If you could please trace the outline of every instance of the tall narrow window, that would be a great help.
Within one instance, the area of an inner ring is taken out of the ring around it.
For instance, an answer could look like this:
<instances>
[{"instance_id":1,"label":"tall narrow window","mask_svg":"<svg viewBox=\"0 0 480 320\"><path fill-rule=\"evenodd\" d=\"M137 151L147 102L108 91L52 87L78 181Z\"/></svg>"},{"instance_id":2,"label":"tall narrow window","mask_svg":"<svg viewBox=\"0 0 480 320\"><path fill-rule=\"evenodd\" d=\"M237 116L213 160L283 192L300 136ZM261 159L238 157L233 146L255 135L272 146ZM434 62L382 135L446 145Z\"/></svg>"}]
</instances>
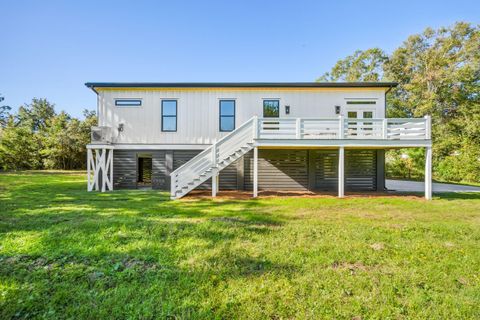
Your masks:
<instances>
[{"instance_id":1,"label":"tall narrow window","mask_svg":"<svg viewBox=\"0 0 480 320\"><path fill-rule=\"evenodd\" d=\"M167 132L176 132L177 130L177 100L162 100L162 131Z\"/></svg>"},{"instance_id":2,"label":"tall narrow window","mask_svg":"<svg viewBox=\"0 0 480 320\"><path fill-rule=\"evenodd\" d=\"M220 100L219 107L219 130L222 132L226 132L233 131L235 128L235 100Z\"/></svg>"},{"instance_id":3,"label":"tall narrow window","mask_svg":"<svg viewBox=\"0 0 480 320\"><path fill-rule=\"evenodd\" d=\"M263 117L268 118L278 118L279 116L279 100L263 100Z\"/></svg>"}]
</instances>

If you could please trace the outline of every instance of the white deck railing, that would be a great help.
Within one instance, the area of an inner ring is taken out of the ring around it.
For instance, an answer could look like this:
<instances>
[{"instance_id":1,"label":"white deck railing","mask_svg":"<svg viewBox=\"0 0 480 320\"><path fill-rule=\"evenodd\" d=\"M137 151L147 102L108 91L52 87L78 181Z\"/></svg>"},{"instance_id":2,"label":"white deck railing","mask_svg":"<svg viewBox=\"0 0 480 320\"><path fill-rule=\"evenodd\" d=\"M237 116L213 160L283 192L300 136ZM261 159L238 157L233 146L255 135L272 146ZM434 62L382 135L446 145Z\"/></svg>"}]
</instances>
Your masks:
<instances>
[{"instance_id":1,"label":"white deck railing","mask_svg":"<svg viewBox=\"0 0 480 320\"><path fill-rule=\"evenodd\" d=\"M335 119L329 118L262 118L258 119L258 139L369 139L392 140L427 140L431 139L431 120L429 116L422 118L402 118L368 119L355 119L339 117Z\"/></svg>"}]
</instances>

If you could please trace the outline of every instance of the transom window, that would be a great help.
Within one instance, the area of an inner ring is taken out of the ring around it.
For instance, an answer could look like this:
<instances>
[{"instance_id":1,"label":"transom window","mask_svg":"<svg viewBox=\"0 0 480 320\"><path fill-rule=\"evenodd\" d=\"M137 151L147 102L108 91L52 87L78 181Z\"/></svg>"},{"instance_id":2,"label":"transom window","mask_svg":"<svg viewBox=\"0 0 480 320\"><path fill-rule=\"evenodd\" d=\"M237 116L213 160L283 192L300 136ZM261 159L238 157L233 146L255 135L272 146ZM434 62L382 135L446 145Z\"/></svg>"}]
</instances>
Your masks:
<instances>
[{"instance_id":1,"label":"transom window","mask_svg":"<svg viewBox=\"0 0 480 320\"><path fill-rule=\"evenodd\" d=\"M161 104L162 112L162 131L165 132L176 132L177 130L177 100L162 100L162 106Z\"/></svg>"},{"instance_id":2,"label":"transom window","mask_svg":"<svg viewBox=\"0 0 480 320\"><path fill-rule=\"evenodd\" d=\"M220 100L219 107L219 130L222 132L226 132L233 131L235 128L235 100Z\"/></svg>"},{"instance_id":3,"label":"transom window","mask_svg":"<svg viewBox=\"0 0 480 320\"><path fill-rule=\"evenodd\" d=\"M278 118L279 116L279 100L263 100L263 117L268 118Z\"/></svg>"},{"instance_id":4,"label":"transom window","mask_svg":"<svg viewBox=\"0 0 480 320\"><path fill-rule=\"evenodd\" d=\"M142 105L142 100L140 99L115 99L115 106L124 107L138 107Z\"/></svg>"},{"instance_id":5,"label":"transom window","mask_svg":"<svg viewBox=\"0 0 480 320\"><path fill-rule=\"evenodd\" d=\"M371 105L376 104L376 101L370 100L348 100L346 103L350 105Z\"/></svg>"}]
</instances>

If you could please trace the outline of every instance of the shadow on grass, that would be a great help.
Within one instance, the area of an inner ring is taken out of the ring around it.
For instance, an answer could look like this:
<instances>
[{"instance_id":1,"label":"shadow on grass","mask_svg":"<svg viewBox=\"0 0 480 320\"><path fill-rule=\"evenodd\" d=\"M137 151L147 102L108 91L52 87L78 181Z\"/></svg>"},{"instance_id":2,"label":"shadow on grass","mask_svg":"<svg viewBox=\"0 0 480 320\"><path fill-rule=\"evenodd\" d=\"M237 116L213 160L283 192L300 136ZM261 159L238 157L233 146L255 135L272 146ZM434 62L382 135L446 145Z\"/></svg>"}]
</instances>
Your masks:
<instances>
[{"instance_id":1,"label":"shadow on grass","mask_svg":"<svg viewBox=\"0 0 480 320\"><path fill-rule=\"evenodd\" d=\"M451 200L480 200L480 192L461 192L453 193L449 192L451 193L434 193L434 198L438 199Z\"/></svg>"},{"instance_id":2,"label":"shadow on grass","mask_svg":"<svg viewBox=\"0 0 480 320\"><path fill-rule=\"evenodd\" d=\"M74 175L25 173L20 176L8 176L9 181L0 180L2 191L0 195L0 240L4 254L0 256L0 281L14 286L4 296L4 303L0 302L0 318L21 317L54 317L58 315L85 318L104 317L108 318L123 317L134 299L136 307L151 299L148 292L154 288L157 301L168 301L162 304L152 303L147 317L163 317L193 312L200 313L202 299L192 298L199 292L198 283L215 284L209 280L221 274L221 279L260 276L266 272L291 272L295 267L280 265L260 257L252 257L239 248L232 248L228 256L220 249L258 235L281 230L287 217L272 213L272 207L258 201L248 200L221 200L170 201L168 193L156 191L121 190L109 193L86 193L84 177ZM104 304L105 310L109 310L109 299L115 299L112 314L95 313L99 304ZM188 256L202 259L198 263L188 264ZM197 301L191 305L184 306L183 301ZM122 290L130 293L123 296Z\"/></svg>"}]
</instances>

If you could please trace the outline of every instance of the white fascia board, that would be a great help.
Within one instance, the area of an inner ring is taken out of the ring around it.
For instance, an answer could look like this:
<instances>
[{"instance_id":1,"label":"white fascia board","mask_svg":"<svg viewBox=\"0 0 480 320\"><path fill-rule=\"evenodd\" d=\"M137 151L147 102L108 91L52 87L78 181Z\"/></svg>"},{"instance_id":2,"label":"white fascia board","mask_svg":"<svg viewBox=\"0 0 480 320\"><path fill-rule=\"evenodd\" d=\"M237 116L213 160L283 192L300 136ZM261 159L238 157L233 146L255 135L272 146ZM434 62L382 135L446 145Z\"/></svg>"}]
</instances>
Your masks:
<instances>
[{"instance_id":1,"label":"white fascia board","mask_svg":"<svg viewBox=\"0 0 480 320\"><path fill-rule=\"evenodd\" d=\"M203 150L210 146L209 144L114 144L114 148L117 150Z\"/></svg>"},{"instance_id":2,"label":"white fascia board","mask_svg":"<svg viewBox=\"0 0 480 320\"><path fill-rule=\"evenodd\" d=\"M376 140L360 139L356 140L350 139L340 140L342 139L328 140L318 140L314 139L310 140L302 139L303 140L287 139L258 139L256 142L256 146L261 147L340 147L340 146L353 148L358 147L398 148L417 147L428 147L432 145L431 140Z\"/></svg>"},{"instance_id":3,"label":"white fascia board","mask_svg":"<svg viewBox=\"0 0 480 320\"><path fill-rule=\"evenodd\" d=\"M114 146L111 144L99 144L91 143L93 144L89 144L85 147L88 149L114 149Z\"/></svg>"}]
</instances>

